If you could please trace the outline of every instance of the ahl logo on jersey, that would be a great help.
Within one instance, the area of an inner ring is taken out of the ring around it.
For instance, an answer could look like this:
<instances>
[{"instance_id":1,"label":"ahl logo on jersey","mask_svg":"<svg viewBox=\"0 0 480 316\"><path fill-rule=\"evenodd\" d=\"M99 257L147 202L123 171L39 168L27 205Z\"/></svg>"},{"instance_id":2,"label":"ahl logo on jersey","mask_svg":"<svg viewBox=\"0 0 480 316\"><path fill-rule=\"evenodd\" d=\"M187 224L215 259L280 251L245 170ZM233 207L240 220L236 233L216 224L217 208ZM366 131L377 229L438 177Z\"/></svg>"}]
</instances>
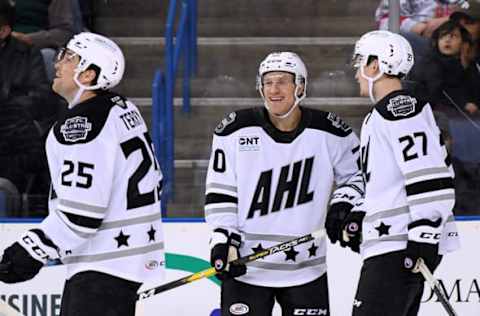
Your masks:
<instances>
[{"instance_id":1,"label":"ahl logo on jersey","mask_svg":"<svg viewBox=\"0 0 480 316\"><path fill-rule=\"evenodd\" d=\"M79 140L85 140L88 134L88 132L92 130L92 124L88 122L88 118L84 117L77 116L72 118L67 119L63 125L62 125L60 130L64 137L65 141L70 142L75 142Z\"/></svg>"},{"instance_id":2,"label":"ahl logo on jersey","mask_svg":"<svg viewBox=\"0 0 480 316\"><path fill-rule=\"evenodd\" d=\"M396 117L403 116L407 116L415 112L415 105L417 104L417 100L414 98L410 96L403 95L399 95L389 100L389 104L387 106L387 110L388 110Z\"/></svg>"},{"instance_id":3,"label":"ahl logo on jersey","mask_svg":"<svg viewBox=\"0 0 480 316\"><path fill-rule=\"evenodd\" d=\"M257 136L252 136L248 137L246 136L242 136L238 138L239 150L240 151L259 151L260 149L260 138Z\"/></svg>"}]
</instances>

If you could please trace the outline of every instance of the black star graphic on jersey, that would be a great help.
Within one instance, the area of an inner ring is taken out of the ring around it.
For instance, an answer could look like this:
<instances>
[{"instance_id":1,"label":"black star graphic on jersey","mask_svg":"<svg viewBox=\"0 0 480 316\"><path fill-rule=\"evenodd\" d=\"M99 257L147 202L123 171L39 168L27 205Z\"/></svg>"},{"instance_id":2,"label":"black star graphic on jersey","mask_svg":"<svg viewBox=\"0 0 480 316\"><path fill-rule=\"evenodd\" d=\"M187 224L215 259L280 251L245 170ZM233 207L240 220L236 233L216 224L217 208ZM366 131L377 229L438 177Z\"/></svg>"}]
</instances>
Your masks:
<instances>
[{"instance_id":1,"label":"black star graphic on jersey","mask_svg":"<svg viewBox=\"0 0 480 316\"><path fill-rule=\"evenodd\" d=\"M387 225L382 222L381 222L379 226L374 228L379 232L379 237L381 237L383 235L389 235L389 230L391 226L392 225Z\"/></svg>"},{"instance_id":2,"label":"black star graphic on jersey","mask_svg":"<svg viewBox=\"0 0 480 316\"><path fill-rule=\"evenodd\" d=\"M122 230L121 230L118 236L114 238L117 242L117 248L119 248L123 245L124 246L129 246L128 243L128 238L130 238L130 235L124 235Z\"/></svg>"},{"instance_id":3,"label":"black star graphic on jersey","mask_svg":"<svg viewBox=\"0 0 480 316\"><path fill-rule=\"evenodd\" d=\"M257 247L250 248L253 250L254 254L255 253L265 250L261 244L260 242Z\"/></svg>"},{"instance_id":4,"label":"black star graphic on jersey","mask_svg":"<svg viewBox=\"0 0 480 316\"><path fill-rule=\"evenodd\" d=\"M295 251L293 247L292 247L285 251L286 256L285 261L291 260L295 262L296 260L296 256L300 253L297 251Z\"/></svg>"},{"instance_id":5,"label":"black star graphic on jersey","mask_svg":"<svg viewBox=\"0 0 480 316\"><path fill-rule=\"evenodd\" d=\"M153 227L153 225L151 225L151 227L149 231L147 233L149 237L149 242L151 241L155 241L155 235L156 231Z\"/></svg>"},{"instance_id":6,"label":"black star graphic on jersey","mask_svg":"<svg viewBox=\"0 0 480 316\"><path fill-rule=\"evenodd\" d=\"M71 255L72 254L72 250L66 250L65 253L65 255Z\"/></svg>"},{"instance_id":7,"label":"black star graphic on jersey","mask_svg":"<svg viewBox=\"0 0 480 316\"><path fill-rule=\"evenodd\" d=\"M309 257L315 257L316 255L316 253L319 247L314 244L316 243L312 243L312 246L308 249L309 253Z\"/></svg>"}]
</instances>

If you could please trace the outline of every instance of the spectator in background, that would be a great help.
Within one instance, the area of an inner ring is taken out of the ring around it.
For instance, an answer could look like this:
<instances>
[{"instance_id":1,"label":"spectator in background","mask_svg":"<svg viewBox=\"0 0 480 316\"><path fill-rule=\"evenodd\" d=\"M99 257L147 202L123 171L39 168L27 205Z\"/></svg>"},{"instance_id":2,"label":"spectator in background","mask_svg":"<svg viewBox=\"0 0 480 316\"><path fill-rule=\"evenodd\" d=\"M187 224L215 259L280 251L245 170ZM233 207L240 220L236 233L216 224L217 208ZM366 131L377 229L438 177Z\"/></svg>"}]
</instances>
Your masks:
<instances>
[{"instance_id":1,"label":"spectator in background","mask_svg":"<svg viewBox=\"0 0 480 316\"><path fill-rule=\"evenodd\" d=\"M429 52L425 58L419 62L409 79L416 82L419 94L423 94L423 97L429 100L434 107L438 110L457 113L461 111L471 114L478 112L479 99L477 90L480 83L476 70L472 62L464 52L469 49L473 43L470 35L464 27L453 21L448 21L443 24L432 34L431 47Z\"/></svg>"},{"instance_id":2,"label":"spectator in background","mask_svg":"<svg viewBox=\"0 0 480 316\"><path fill-rule=\"evenodd\" d=\"M78 0L16 0L16 8L17 16L12 35L18 39L41 50L47 69L47 74L50 81L53 79L54 72L53 61L57 49L61 47L76 33L81 32L81 26L78 25L78 19L74 13L73 1Z\"/></svg>"},{"instance_id":3,"label":"spectator in background","mask_svg":"<svg viewBox=\"0 0 480 316\"><path fill-rule=\"evenodd\" d=\"M450 16L450 20L458 23L464 27L471 35L473 44L470 49L464 51L465 58L467 58L473 62L478 74L480 74L480 40L479 42L480 34L480 20L477 19L463 12L455 12Z\"/></svg>"},{"instance_id":4,"label":"spectator in background","mask_svg":"<svg viewBox=\"0 0 480 316\"><path fill-rule=\"evenodd\" d=\"M476 215L480 214L480 195L478 194L480 191L480 163L476 162L466 162L462 161L452 154L452 147L454 140L450 131L449 119L445 113L439 112L434 112L435 119L440 130L447 149L450 155L450 160L455 172L455 180L454 178L456 199L454 209L455 215Z\"/></svg>"},{"instance_id":5,"label":"spectator in background","mask_svg":"<svg viewBox=\"0 0 480 316\"><path fill-rule=\"evenodd\" d=\"M400 32L411 44L417 61L424 56L428 49L428 39L441 24L448 20L450 13L459 8L453 4L461 5L467 1L461 0L400 0ZM381 0L379 5L376 10L375 15L375 19L380 30L388 30L389 6L389 0Z\"/></svg>"},{"instance_id":6,"label":"spectator in background","mask_svg":"<svg viewBox=\"0 0 480 316\"><path fill-rule=\"evenodd\" d=\"M37 49L26 44L11 36L15 15L15 6L11 0L0 0L0 136L0 177L6 178L15 184L21 193L26 192L29 175L48 173L44 156L41 125L39 121L40 115L48 111L48 105L53 94L46 77L44 64L41 55ZM47 184L44 194L49 190Z\"/></svg>"}]
</instances>

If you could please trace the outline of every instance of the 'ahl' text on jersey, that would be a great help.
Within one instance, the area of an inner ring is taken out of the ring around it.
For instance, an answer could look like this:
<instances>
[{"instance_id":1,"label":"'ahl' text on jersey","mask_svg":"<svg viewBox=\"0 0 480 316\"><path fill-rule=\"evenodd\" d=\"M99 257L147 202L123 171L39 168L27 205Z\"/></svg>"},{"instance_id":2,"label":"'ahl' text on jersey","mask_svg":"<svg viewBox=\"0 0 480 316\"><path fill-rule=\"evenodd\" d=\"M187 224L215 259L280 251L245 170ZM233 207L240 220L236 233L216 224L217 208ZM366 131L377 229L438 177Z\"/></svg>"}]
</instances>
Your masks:
<instances>
[{"instance_id":1,"label":"'ahl' text on jersey","mask_svg":"<svg viewBox=\"0 0 480 316\"><path fill-rule=\"evenodd\" d=\"M285 209L294 207L296 200L296 205L304 204L313 200L314 191L308 191L314 160L314 156L303 160L298 161L290 165L282 166L280 173L272 207L270 210L270 198L273 169L264 171L260 174L247 218L253 218L256 212L260 210L260 216L266 215L270 212L274 212L278 211L282 208L282 204L284 193L288 193ZM303 164L303 173L301 178L299 191L297 188L300 177L300 173ZM287 178L291 173L290 180ZM291 167L292 171L290 172Z\"/></svg>"}]
</instances>

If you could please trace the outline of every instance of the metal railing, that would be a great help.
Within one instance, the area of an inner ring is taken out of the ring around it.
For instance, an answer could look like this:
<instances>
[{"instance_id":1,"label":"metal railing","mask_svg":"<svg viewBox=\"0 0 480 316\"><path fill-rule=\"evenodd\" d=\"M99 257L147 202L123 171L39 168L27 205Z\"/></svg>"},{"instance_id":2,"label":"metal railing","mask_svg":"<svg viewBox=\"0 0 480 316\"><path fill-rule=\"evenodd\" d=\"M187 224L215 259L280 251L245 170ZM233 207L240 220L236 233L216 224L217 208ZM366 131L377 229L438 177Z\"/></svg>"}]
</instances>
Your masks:
<instances>
[{"instance_id":1,"label":"metal railing","mask_svg":"<svg viewBox=\"0 0 480 316\"><path fill-rule=\"evenodd\" d=\"M152 86L152 133L155 150L161 166L163 175L162 212L166 214L167 202L173 198L174 192L174 107L173 101L178 66L183 62L183 78L182 85L183 103L182 110L190 113L190 80L196 72L197 66L197 0L181 0L179 9L176 0L170 0L165 35L165 69L163 73L160 69L156 70ZM175 34L175 25L178 16L177 30ZM177 12L181 12L179 18Z\"/></svg>"}]
</instances>

